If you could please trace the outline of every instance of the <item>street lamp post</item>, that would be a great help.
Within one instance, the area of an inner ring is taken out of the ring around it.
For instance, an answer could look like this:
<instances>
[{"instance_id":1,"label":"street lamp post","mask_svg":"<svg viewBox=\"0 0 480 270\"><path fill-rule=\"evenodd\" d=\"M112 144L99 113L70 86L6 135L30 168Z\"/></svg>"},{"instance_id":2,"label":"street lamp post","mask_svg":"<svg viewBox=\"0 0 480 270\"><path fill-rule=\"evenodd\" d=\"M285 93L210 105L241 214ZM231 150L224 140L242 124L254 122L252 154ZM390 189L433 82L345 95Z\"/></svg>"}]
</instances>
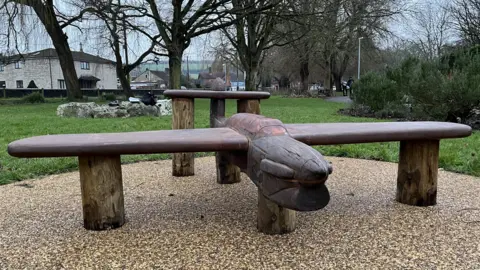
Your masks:
<instances>
[{"instance_id":1,"label":"street lamp post","mask_svg":"<svg viewBox=\"0 0 480 270\"><path fill-rule=\"evenodd\" d=\"M224 91L227 91L227 74L226 63L223 64L224 70L224 83L225 81L224 87Z\"/></svg>"},{"instance_id":2,"label":"street lamp post","mask_svg":"<svg viewBox=\"0 0 480 270\"><path fill-rule=\"evenodd\" d=\"M359 43L358 50L358 73L357 80L361 79L360 78L360 71L361 59L360 61L361 57L361 41L363 38L364 37L359 37L358 39Z\"/></svg>"}]
</instances>

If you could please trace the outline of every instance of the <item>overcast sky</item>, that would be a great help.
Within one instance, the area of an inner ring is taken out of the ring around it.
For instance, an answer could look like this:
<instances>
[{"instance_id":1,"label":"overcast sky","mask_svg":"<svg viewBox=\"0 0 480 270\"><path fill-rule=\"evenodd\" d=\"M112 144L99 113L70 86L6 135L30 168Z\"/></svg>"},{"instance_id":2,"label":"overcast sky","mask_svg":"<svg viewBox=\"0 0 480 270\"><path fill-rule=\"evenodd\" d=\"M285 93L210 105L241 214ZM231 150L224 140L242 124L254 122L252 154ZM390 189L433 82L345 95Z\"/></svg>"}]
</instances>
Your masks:
<instances>
[{"instance_id":1,"label":"overcast sky","mask_svg":"<svg viewBox=\"0 0 480 270\"><path fill-rule=\"evenodd\" d=\"M66 31L69 38L69 43L72 50L76 51L80 50L81 44L84 51L93 54L102 56L108 58L113 59L113 55L109 47L93 38L94 33L82 33L77 29L69 27ZM185 54L191 60L197 60L212 59L212 45L215 41L215 34L210 34L194 39ZM415 24L411 19L399 16L396 16L388 25L389 28L398 38L407 40L415 37L415 33L420 33L416 29ZM36 29L31 30L31 37L28 41L28 50L24 48L22 51L34 51L53 47L48 36L44 34L43 26L39 25ZM427 12L430 9L438 9L431 12L435 14L441 6L449 2L446 0L429 0L425 1L419 0L405 0L412 10ZM138 36L131 35L128 40L129 42L129 57L132 61L138 57L145 48L149 46L148 40L140 38ZM26 23L33 22L36 18L34 14L28 14ZM427 1L433 2L433 5L425 5ZM381 42L384 46L389 43L385 40ZM452 36L452 41L456 38ZM395 39L389 39L390 41Z\"/></svg>"}]
</instances>

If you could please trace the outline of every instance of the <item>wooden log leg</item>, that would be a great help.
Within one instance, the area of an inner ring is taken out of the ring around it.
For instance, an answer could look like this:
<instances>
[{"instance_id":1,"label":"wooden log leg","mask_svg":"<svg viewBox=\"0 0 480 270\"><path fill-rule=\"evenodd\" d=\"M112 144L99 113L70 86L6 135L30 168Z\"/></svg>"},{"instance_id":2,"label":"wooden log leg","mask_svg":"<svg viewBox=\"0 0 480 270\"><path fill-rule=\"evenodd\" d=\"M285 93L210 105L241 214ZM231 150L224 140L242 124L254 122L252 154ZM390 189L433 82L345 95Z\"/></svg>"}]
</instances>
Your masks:
<instances>
[{"instance_id":1,"label":"wooden log leg","mask_svg":"<svg viewBox=\"0 0 480 270\"><path fill-rule=\"evenodd\" d=\"M173 98L172 118L172 129L194 129L194 100L189 98ZM194 153L174 153L172 161L172 176L190 176L194 175Z\"/></svg>"},{"instance_id":2,"label":"wooden log leg","mask_svg":"<svg viewBox=\"0 0 480 270\"><path fill-rule=\"evenodd\" d=\"M237 100L237 113L243 113L260 114L260 100L256 99L257 100Z\"/></svg>"},{"instance_id":3,"label":"wooden log leg","mask_svg":"<svg viewBox=\"0 0 480 270\"><path fill-rule=\"evenodd\" d=\"M230 184L237 183L241 182L240 168L230 163L228 157L228 153L219 152L216 154L217 174L217 183L222 184ZM260 114L260 104L259 100L237 100L237 113L247 113ZM217 108L218 104L219 103L215 103L212 99L211 108L214 108L214 104ZM224 102L223 104L223 117L224 115Z\"/></svg>"},{"instance_id":4,"label":"wooden log leg","mask_svg":"<svg viewBox=\"0 0 480 270\"><path fill-rule=\"evenodd\" d=\"M82 198L84 225L85 229L90 230L102 230L119 227L123 225L125 221L121 163L120 156L80 156L79 161L80 177Z\"/></svg>"},{"instance_id":5,"label":"wooden log leg","mask_svg":"<svg viewBox=\"0 0 480 270\"><path fill-rule=\"evenodd\" d=\"M296 225L296 211L284 208L279 206L265 197L263 195L259 190L258 193L258 204L257 223L257 227L258 231L271 235L276 234L283 234L295 231Z\"/></svg>"},{"instance_id":6,"label":"wooden log leg","mask_svg":"<svg viewBox=\"0 0 480 270\"><path fill-rule=\"evenodd\" d=\"M229 159L228 158L228 153L222 152L217 152L216 155L217 178L217 183L220 184L232 184L241 182L241 179L240 168L230 163Z\"/></svg>"},{"instance_id":7,"label":"wooden log leg","mask_svg":"<svg viewBox=\"0 0 480 270\"><path fill-rule=\"evenodd\" d=\"M240 173L240 168L230 163L228 159L228 152L217 152L216 155L217 181L217 183L222 184L232 184L241 182ZM225 99L211 99L210 106L210 127L213 128L217 127L217 119L225 117Z\"/></svg>"},{"instance_id":8,"label":"wooden log leg","mask_svg":"<svg viewBox=\"0 0 480 270\"><path fill-rule=\"evenodd\" d=\"M398 169L396 200L401 203L416 206L430 206L436 204L437 188L438 163L439 151L439 140L423 140L421 141L404 141L400 142L400 155Z\"/></svg>"}]
</instances>

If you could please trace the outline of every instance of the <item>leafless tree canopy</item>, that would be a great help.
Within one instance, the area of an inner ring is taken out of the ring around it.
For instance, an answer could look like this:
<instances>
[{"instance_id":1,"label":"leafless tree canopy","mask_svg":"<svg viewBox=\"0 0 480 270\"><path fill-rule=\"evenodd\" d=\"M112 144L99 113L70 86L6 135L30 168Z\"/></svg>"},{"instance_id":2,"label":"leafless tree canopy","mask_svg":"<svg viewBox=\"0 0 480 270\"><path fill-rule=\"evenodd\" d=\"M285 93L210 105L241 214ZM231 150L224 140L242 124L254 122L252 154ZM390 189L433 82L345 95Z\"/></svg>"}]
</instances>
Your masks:
<instances>
[{"instance_id":1,"label":"leafless tree canopy","mask_svg":"<svg viewBox=\"0 0 480 270\"><path fill-rule=\"evenodd\" d=\"M463 38L467 43L472 44L480 44L480 1L476 0L455 0L452 10L453 17L455 18L456 24L457 29L460 31Z\"/></svg>"}]
</instances>

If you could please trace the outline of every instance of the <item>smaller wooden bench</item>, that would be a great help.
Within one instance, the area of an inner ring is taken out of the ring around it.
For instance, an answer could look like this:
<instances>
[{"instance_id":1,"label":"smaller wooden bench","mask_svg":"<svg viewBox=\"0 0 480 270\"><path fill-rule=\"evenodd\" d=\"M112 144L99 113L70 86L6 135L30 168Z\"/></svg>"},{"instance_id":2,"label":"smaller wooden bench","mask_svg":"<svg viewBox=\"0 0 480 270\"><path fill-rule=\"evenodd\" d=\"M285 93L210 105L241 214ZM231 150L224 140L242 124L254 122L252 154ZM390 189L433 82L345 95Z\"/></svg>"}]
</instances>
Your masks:
<instances>
[{"instance_id":1,"label":"smaller wooden bench","mask_svg":"<svg viewBox=\"0 0 480 270\"><path fill-rule=\"evenodd\" d=\"M225 112L225 97L251 98L257 93L224 92L202 91L166 91L165 94L172 96L177 104L177 112L173 122L182 120L177 118L182 114L181 104L193 102L190 97L186 102L181 96L193 92L192 96L211 97L211 128L117 133L48 135L22 139L9 144L8 151L10 155L25 158L78 156L79 161L80 179L82 196L84 227L91 230L100 230L122 226L125 222L123 189L120 156L130 154L217 152L217 182L223 184L239 182L239 171L249 172L248 160L252 145L257 133L246 136L250 130L260 130L263 136L287 136L293 138L288 140L271 140L267 145L277 141L288 141L296 149L316 151L299 145L325 145L400 141L400 157L398 168L396 200L407 205L426 206L436 204L439 143L440 139L468 137L472 131L470 127L462 124L435 122L397 122L363 123L283 124L275 119L260 119L258 115L240 112L231 117L233 125L229 127ZM270 234L278 234L294 231L296 222L295 211L270 202L259 189L257 228L261 231ZM248 108L259 113L259 99L239 101L238 111ZM258 94L257 99L268 95ZM239 131L239 127L244 129L244 133ZM268 125L258 126L263 123ZM275 145L269 147L275 149Z\"/></svg>"},{"instance_id":2,"label":"smaller wooden bench","mask_svg":"<svg viewBox=\"0 0 480 270\"><path fill-rule=\"evenodd\" d=\"M168 90L163 93L164 96L172 98L172 129L194 129L194 123L195 99L210 99L210 127L215 127L216 116L225 116L225 99L233 99L237 100L237 113L244 113L260 114L260 100L269 98L271 94L267 92L247 91L229 91L189 90ZM172 175L177 177L194 175L194 153L173 153L172 160ZM237 172L235 181L239 181L240 176Z\"/></svg>"}]
</instances>

